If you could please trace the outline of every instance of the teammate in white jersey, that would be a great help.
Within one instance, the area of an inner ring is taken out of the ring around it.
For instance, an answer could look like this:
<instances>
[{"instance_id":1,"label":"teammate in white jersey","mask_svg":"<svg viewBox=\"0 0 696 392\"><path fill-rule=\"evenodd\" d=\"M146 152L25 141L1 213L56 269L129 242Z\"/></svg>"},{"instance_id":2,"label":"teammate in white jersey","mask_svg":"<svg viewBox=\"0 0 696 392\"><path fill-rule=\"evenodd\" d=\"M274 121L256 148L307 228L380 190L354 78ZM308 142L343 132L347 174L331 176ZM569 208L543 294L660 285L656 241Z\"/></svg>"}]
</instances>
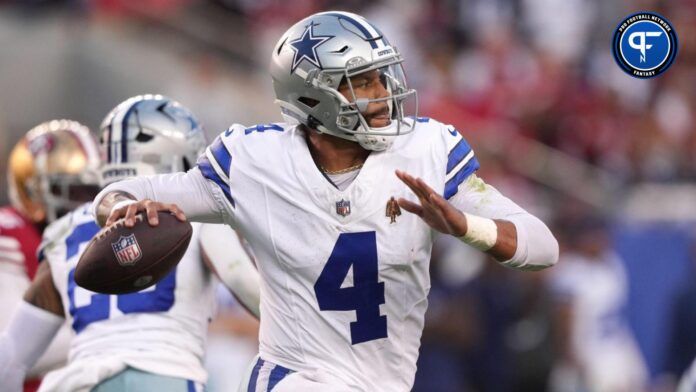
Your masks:
<instances>
[{"instance_id":1,"label":"teammate in white jersey","mask_svg":"<svg viewBox=\"0 0 696 392\"><path fill-rule=\"evenodd\" d=\"M190 172L121 182L103 190L94 203L95 215L107 225L124 216L130 226L136 211L146 210L153 219L157 210L169 210L184 220L225 222L241 232L260 261L261 289L260 355L244 391L407 391L413 382L429 287L429 262L434 229L449 234L491 254L504 265L521 269L540 269L554 264L558 256L558 243L545 225L473 174L479 165L471 148L456 129L426 118L404 116L408 100L415 99L415 91L408 88L401 66L401 55L374 26L358 15L342 12L328 12L313 15L292 26L281 38L272 53L271 70L278 103L289 123L248 126L234 125L217 138Z\"/></svg>"},{"instance_id":2,"label":"teammate in white jersey","mask_svg":"<svg viewBox=\"0 0 696 392\"><path fill-rule=\"evenodd\" d=\"M240 296L243 303L258 315L258 275L235 234L228 226L194 223L192 240L180 263L165 277L154 286L139 292L125 295L108 295L95 293L75 285L74 272L80 256L91 239L100 230L86 204L48 226L44 234L42 248L43 268L51 270L30 289L52 298L50 303L58 305L58 311L75 332L68 365L47 375L39 391L94 391L99 392L144 390L173 391L202 391L207 376L202 363L207 327L213 312L214 286L213 272L218 271L223 283ZM106 117L102 126L104 154L108 159L101 170L102 185L127 177L181 171L190 168L207 144L203 132L190 112L175 102L160 96L138 96L123 102ZM31 336L24 336L28 345L32 344ZM221 256L219 244L224 244L224 252Z\"/></svg>"}]
</instances>

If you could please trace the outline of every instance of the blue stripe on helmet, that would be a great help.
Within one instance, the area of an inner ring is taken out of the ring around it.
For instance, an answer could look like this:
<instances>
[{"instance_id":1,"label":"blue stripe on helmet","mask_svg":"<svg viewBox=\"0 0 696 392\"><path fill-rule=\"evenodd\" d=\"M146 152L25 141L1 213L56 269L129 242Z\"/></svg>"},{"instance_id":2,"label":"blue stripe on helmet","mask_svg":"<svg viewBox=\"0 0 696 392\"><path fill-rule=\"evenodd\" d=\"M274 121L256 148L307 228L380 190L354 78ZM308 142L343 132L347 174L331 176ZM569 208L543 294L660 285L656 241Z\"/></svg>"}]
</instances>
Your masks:
<instances>
[{"instance_id":1,"label":"blue stripe on helmet","mask_svg":"<svg viewBox=\"0 0 696 392\"><path fill-rule=\"evenodd\" d=\"M124 163L128 161L128 153L127 146L128 134L127 130L129 117L130 117L132 113L136 108L141 101L138 101L131 106L125 114L121 123L121 163Z\"/></svg>"},{"instance_id":2,"label":"blue stripe on helmet","mask_svg":"<svg viewBox=\"0 0 696 392\"><path fill-rule=\"evenodd\" d=\"M110 163L112 159L112 154L111 150L112 146L112 134L111 125L109 125L107 129L107 145L106 143L107 149L106 147L107 153L107 162Z\"/></svg>"},{"instance_id":3,"label":"blue stripe on helmet","mask_svg":"<svg viewBox=\"0 0 696 392\"><path fill-rule=\"evenodd\" d=\"M382 31L373 24L369 22L367 22L379 35L381 39L381 40L385 46L391 46L385 35L382 32Z\"/></svg>"},{"instance_id":4,"label":"blue stripe on helmet","mask_svg":"<svg viewBox=\"0 0 696 392\"><path fill-rule=\"evenodd\" d=\"M327 13L326 15L334 16L341 20L345 20L353 25L365 35L366 39L370 44L373 49L375 49L378 47L374 39L378 37L373 37L365 27L358 21L346 15L339 13Z\"/></svg>"}]
</instances>

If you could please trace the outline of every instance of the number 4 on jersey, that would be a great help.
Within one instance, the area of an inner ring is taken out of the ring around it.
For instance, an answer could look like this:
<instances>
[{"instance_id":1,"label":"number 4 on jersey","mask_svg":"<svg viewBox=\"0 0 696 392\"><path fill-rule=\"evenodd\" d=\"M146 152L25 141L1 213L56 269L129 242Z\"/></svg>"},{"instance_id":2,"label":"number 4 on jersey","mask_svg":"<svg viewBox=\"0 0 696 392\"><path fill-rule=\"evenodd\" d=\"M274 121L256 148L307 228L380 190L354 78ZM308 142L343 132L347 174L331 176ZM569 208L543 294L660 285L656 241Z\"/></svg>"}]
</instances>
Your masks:
<instances>
[{"instance_id":1,"label":"number 4 on jersey","mask_svg":"<svg viewBox=\"0 0 696 392\"><path fill-rule=\"evenodd\" d=\"M348 233L340 234L331 254L314 287L320 310L325 311L356 311L356 321L350 323L352 345L387 337L387 317L380 315L379 305L385 303L385 288L383 282L378 282L378 261L375 231L370 232ZM353 287L341 287L352 266L353 268Z\"/></svg>"}]
</instances>

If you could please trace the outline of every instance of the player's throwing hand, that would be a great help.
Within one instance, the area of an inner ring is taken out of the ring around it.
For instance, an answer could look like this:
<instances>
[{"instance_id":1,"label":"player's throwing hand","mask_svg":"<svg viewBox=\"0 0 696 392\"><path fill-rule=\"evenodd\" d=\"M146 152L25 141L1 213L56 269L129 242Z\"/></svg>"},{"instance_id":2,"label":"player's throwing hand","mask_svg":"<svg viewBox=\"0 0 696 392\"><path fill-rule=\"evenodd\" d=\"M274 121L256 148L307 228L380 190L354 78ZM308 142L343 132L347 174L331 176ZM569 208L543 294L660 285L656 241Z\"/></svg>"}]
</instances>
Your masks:
<instances>
[{"instance_id":1,"label":"player's throwing hand","mask_svg":"<svg viewBox=\"0 0 696 392\"><path fill-rule=\"evenodd\" d=\"M459 237L463 236L467 231L467 221L465 215L449 203L429 186L420 178L416 178L400 170L396 170L397 177L409 187L416 195L420 201L420 205L402 198L398 200L399 205L407 211L415 214L422 218L427 224L436 230L446 234L450 234Z\"/></svg>"},{"instance_id":2,"label":"player's throwing hand","mask_svg":"<svg viewBox=\"0 0 696 392\"><path fill-rule=\"evenodd\" d=\"M145 211L147 216L148 222L151 226L157 226L159 222L157 216L157 212L162 211L168 211L177 217L181 221L186 221L186 217L182 210L175 204L170 204L153 201L153 200L147 199L135 202L121 207L115 208L112 210L106 222L106 226L111 225L121 218L126 218L124 223L126 227L133 227L135 223L135 217L138 212Z\"/></svg>"}]
</instances>

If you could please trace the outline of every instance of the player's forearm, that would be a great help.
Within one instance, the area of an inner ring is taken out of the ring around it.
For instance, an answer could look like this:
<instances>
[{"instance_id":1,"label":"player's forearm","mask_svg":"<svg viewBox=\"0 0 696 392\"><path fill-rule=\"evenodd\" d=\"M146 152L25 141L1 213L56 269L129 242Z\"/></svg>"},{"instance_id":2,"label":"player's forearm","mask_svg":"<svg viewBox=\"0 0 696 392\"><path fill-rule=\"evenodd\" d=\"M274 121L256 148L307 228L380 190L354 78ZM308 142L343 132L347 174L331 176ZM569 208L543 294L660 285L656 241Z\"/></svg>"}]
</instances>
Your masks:
<instances>
[{"instance_id":1,"label":"player's forearm","mask_svg":"<svg viewBox=\"0 0 696 392\"><path fill-rule=\"evenodd\" d=\"M496 226L497 236L495 243L486 253L487 253L499 261L503 261L511 259L514 255L517 249L517 233L515 225L508 221L502 220L493 220Z\"/></svg>"},{"instance_id":2,"label":"player's forearm","mask_svg":"<svg viewBox=\"0 0 696 392\"><path fill-rule=\"evenodd\" d=\"M493 187L487 184L474 174L461 187L459 193L450 201L467 216L467 233L460 239L489 254L505 265L514 268L526 270L538 270L554 265L558 258L558 243L546 225L537 218L504 196Z\"/></svg>"},{"instance_id":3,"label":"player's forearm","mask_svg":"<svg viewBox=\"0 0 696 392\"><path fill-rule=\"evenodd\" d=\"M32 305L61 317L64 317L63 307L61 297L53 282L50 269L48 262L42 262L32 283L25 293L23 300Z\"/></svg>"},{"instance_id":4,"label":"player's forearm","mask_svg":"<svg viewBox=\"0 0 696 392\"><path fill-rule=\"evenodd\" d=\"M113 183L102 190L97 196L93 205L93 213L97 219L98 223L103 224L114 207L126 200L143 200L147 199L163 203L176 204L184 213L189 220L210 223L223 223L223 214L220 208L218 199L224 197L215 195L215 190L200 173L196 168L185 173L177 173L135 178Z\"/></svg>"},{"instance_id":5,"label":"player's forearm","mask_svg":"<svg viewBox=\"0 0 696 392\"><path fill-rule=\"evenodd\" d=\"M516 215L506 218L511 222L508 224L514 227L516 239L514 249L512 256L505 258L497 258L503 265L517 269L528 270L540 270L551 266L557 263L559 255L559 246L557 241L546 225L537 218L530 214L526 213ZM509 256L511 247L507 247L506 256Z\"/></svg>"},{"instance_id":6,"label":"player's forearm","mask_svg":"<svg viewBox=\"0 0 696 392\"><path fill-rule=\"evenodd\" d=\"M557 243L544 224L532 216L525 213L511 219L516 223L503 219L490 219L469 214L465 214L467 221L467 232L460 240L485 252L504 265L514 268L528 270L542 269L555 264L557 257ZM528 235L529 230L540 235Z\"/></svg>"},{"instance_id":7,"label":"player's forearm","mask_svg":"<svg viewBox=\"0 0 696 392\"><path fill-rule=\"evenodd\" d=\"M63 323L64 319L26 302L22 301L20 305L16 308L10 323L0 335L0 374L1 386L8 389L0 389L13 391L22 389L13 389L21 385L27 371L34 365L45 350Z\"/></svg>"}]
</instances>

